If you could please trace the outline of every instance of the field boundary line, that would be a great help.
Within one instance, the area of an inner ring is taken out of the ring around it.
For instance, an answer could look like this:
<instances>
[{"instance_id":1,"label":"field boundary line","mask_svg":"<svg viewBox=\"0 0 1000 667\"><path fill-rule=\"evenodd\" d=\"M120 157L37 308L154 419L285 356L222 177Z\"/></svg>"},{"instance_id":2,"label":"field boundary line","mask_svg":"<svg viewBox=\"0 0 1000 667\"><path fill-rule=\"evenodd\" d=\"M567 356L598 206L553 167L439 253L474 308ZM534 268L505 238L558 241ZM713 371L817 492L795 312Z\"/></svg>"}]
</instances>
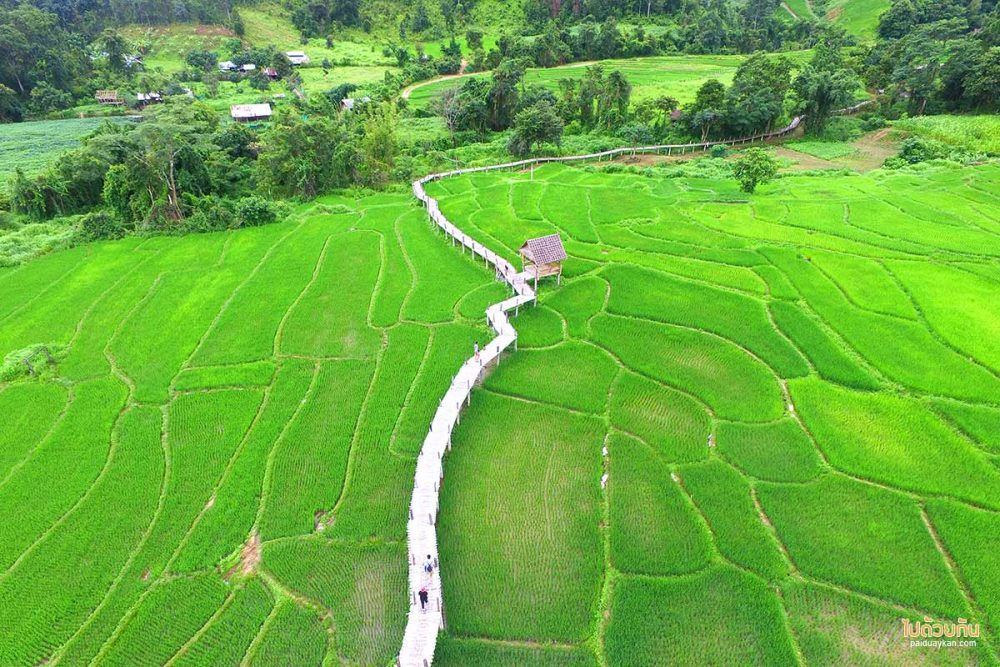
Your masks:
<instances>
[{"instance_id":1,"label":"field boundary line","mask_svg":"<svg viewBox=\"0 0 1000 667\"><path fill-rule=\"evenodd\" d=\"M191 366L206 342L214 332L222 318L228 311L229 307L250 281L257 275L280 246L296 232L300 230L305 223L301 222L270 244L250 272L233 288L213 318L176 374L172 378L168 387L168 391L174 392L178 378L185 371L199 366ZM222 251L218 266L223 262L229 243L235 235L229 234Z\"/></svg>"},{"instance_id":2,"label":"field boundary line","mask_svg":"<svg viewBox=\"0 0 1000 667\"><path fill-rule=\"evenodd\" d=\"M438 201L427 194L424 186L429 183L467 174L506 170L514 171L543 164L612 160L621 156L651 153L665 154L705 151L716 145L734 146L781 138L797 130L806 118L800 114L783 128L746 137L694 143L625 147L584 155L536 158L430 174L412 182L412 193L426 210L430 220L458 245L484 260L484 265L494 267L496 278L512 287L513 296L486 309L486 319L497 335L459 368L438 407L418 456L407 524L410 610L397 663L400 667L428 667L432 663L439 630L445 629L445 608L440 580L436 523L440 507L438 493L444 474L444 456L451 448L452 429L459 423L462 407L470 402L472 388L483 376L486 368L494 361L499 365L501 354L511 346L517 349L517 331L510 322L507 313L529 303L537 303L537 294L511 263L458 228L441 212ZM423 610L416 599L419 591L427 592L429 609ZM432 572L426 573L423 566L425 555L433 562ZM777 376L773 368L765 362L764 366ZM853 108L834 113L852 113Z\"/></svg>"},{"instance_id":3,"label":"field boundary line","mask_svg":"<svg viewBox=\"0 0 1000 667\"><path fill-rule=\"evenodd\" d=\"M88 253L79 258L72 266L53 280L33 297L27 301L17 306L5 315L0 316L0 325L14 316L28 309L31 305L56 288L72 273L76 271L91 255Z\"/></svg>"},{"instance_id":4,"label":"field boundary line","mask_svg":"<svg viewBox=\"0 0 1000 667\"><path fill-rule=\"evenodd\" d=\"M87 617L67 640L54 651L50 659L57 664L73 644L91 625L106 606L121 584L157 526L166 502L167 490L171 480L172 462L167 434L169 417L167 404L157 407L160 414L160 443L163 456L163 472L156 507L150 520L146 526L140 539L106 590L100 602L91 610Z\"/></svg>"}]
</instances>

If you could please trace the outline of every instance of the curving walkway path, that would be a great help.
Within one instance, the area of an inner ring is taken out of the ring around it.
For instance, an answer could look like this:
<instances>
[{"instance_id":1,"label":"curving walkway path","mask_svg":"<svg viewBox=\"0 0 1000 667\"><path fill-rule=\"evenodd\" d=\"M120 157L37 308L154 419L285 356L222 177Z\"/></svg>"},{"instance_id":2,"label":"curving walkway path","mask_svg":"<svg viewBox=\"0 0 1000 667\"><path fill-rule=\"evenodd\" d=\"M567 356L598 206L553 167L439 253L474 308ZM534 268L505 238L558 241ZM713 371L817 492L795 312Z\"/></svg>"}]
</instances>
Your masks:
<instances>
[{"instance_id":1,"label":"curving walkway path","mask_svg":"<svg viewBox=\"0 0 1000 667\"><path fill-rule=\"evenodd\" d=\"M427 195L424 186L430 182L464 174L507 169L518 169L543 163L611 159L624 155L682 153L707 149L716 145L738 145L784 137L799 128L805 117L794 117L788 126L775 131L742 138L699 143L621 148L585 155L535 158L501 164L456 170L426 176L412 183L413 194L425 207L431 220L451 239L453 245L461 247L494 268L496 276L512 288L513 296L488 308L486 312L487 321L497 334L476 356L469 358L458 371L438 407L418 457L407 527L408 541L410 609L398 662L399 667L429 667L432 662L439 630L445 628L445 607L439 574L436 523L439 506L439 488L444 475L444 457L451 447L451 436L454 426L459 423L462 407L470 402L472 389L486 367L512 345L516 348L517 334L506 313L537 299L527 280L526 274L519 274L511 263L460 230L441 213L437 200ZM423 586L427 588L429 601L426 609L422 609L417 594ZM424 572L424 563L429 555L435 565L431 574Z\"/></svg>"}]
</instances>

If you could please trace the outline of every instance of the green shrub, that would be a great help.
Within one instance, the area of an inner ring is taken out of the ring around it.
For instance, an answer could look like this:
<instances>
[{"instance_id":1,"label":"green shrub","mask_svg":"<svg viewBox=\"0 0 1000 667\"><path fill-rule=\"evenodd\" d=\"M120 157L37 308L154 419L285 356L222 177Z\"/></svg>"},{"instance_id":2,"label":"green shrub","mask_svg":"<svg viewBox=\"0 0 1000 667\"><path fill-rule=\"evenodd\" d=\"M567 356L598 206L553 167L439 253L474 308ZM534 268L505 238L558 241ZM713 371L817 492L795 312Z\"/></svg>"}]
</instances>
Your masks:
<instances>
[{"instance_id":1,"label":"green shrub","mask_svg":"<svg viewBox=\"0 0 1000 667\"><path fill-rule=\"evenodd\" d=\"M729 154L729 150L727 146L721 144L712 146L709 153L711 158L717 159L720 158L725 158Z\"/></svg>"},{"instance_id":2,"label":"green shrub","mask_svg":"<svg viewBox=\"0 0 1000 667\"><path fill-rule=\"evenodd\" d=\"M234 208L234 212L237 220L240 226L256 226L273 223L276 219L276 213L274 207L269 200L257 195L252 195L244 198L237 201Z\"/></svg>"},{"instance_id":3,"label":"green shrub","mask_svg":"<svg viewBox=\"0 0 1000 667\"><path fill-rule=\"evenodd\" d=\"M100 240L121 238L127 233L128 228L122 220L108 211L94 211L83 216L80 223L83 235L88 240Z\"/></svg>"}]
</instances>

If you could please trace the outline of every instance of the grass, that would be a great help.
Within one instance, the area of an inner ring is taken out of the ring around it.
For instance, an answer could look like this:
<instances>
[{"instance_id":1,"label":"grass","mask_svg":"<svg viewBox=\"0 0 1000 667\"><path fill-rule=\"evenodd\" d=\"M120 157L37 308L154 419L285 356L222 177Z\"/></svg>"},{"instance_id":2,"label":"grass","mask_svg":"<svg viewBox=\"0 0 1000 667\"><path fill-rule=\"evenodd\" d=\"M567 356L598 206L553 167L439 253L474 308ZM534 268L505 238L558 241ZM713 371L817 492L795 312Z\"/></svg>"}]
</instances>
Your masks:
<instances>
[{"instance_id":1,"label":"grass","mask_svg":"<svg viewBox=\"0 0 1000 667\"><path fill-rule=\"evenodd\" d=\"M450 455L448 479L442 490L439 526L442 584L448 595L448 627L455 635L537 641L579 642L587 636L593 606L600 587L603 563L598 525L601 512L599 473L602 424L596 419L489 394L476 397L453 436L454 448ZM483 469L494 471L489 475L480 474Z\"/></svg>"},{"instance_id":2,"label":"grass","mask_svg":"<svg viewBox=\"0 0 1000 667\"><path fill-rule=\"evenodd\" d=\"M761 520L752 498L750 485L739 473L717 460L685 467L682 474L683 483L695 504L705 516L722 555L731 562L754 572L769 581L780 581L789 573L790 567L781 554L778 544Z\"/></svg>"},{"instance_id":3,"label":"grass","mask_svg":"<svg viewBox=\"0 0 1000 667\"><path fill-rule=\"evenodd\" d=\"M399 593L406 588L406 555L404 545L343 545L327 539L300 539L271 544L264 548L263 561L266 566L296 591L332 611L332 621L336 630L334 638L335 650L341 660L355 664L380 664L382 656L393 655L402 641L402 629L397 620L408 612L408 599Z\"/></svg>"},{"instance_id":4,"label":"grass","mask_svg":"<svg viewBox=\"0 0 1000 667\"><path fill-rule=\"evenodd\" d=\"M484 386L498 392L538 401L551 403L572 409L593 413L603 413L610 387L617 370L616 364L606 353L596 347L575 342L568 342L546 350L525 350L510 360L503 372L491 375Z\"/></svg>"},{"instance_id":5,"label":"grass","mask_svg":"<svg viewBox=\"0 0 1000 667\"><path fill-rule=\"evenodd\" d=\"M782 405L779 387L766 366L755 360L734 344L687 329L613 316L602 315L592 322L594 341L610 351L631 369L685 392L708 405L717 414L725 418L753 421L767 421L782 415Z\"/></svg>"},{"instance_id":6,"label":"grass","mask_svg":"<svg viewBox=\"0 0 1000 667\"><path fill-rule=\"evenodd\" d=\"M933 139L978 153L1000 154L1000 118L994 115L969 116L941 115L939 116L924 116L896 121L892 124L895 129Z\"/></svg>"},{"instance_id":7,"label":"grass","mask_svg":"<svg viewBox=\"0 0 1000 667\"><path fill-rule=\"evenodd\" d=\"M924 527L918 505L909 497L838 476L829 475L805 485L759 485L758 494L763 508L799 569L812 577L904 605L952 617L963 614L964 600L931 536ZM898 556L906 554L907 569L914 577L898 577Z\"/></svg>"},{"instance_id":8,"label":"grass","mask_svg":"<svg viewBox=\"0 0 1000 667\"><path fill-rule=\"evenodd\" d=\"M433 184L450 220L489 239L510 258L525 235L560 232L580 273L559 286L543 282L540 300L566 323L561 333L551 315L521 317L520 328L558 346L522 351L495 371L486 384L512 395L563 406L602 419L609 457L582 480L574 469L565 476L586 487L608 473L603 522L606 587L598 598L586 647L598 646L610 665L709 663L770 664L792 662L795 650L816 664L907 664L914 655L899 648L899 617L969 617L968 601L924 521L924 505L942 540L950 539L933 514L940 504L983 517L982 529L954 528L966 549L949 550L961 580L973 579L990 600L988 541L997 504L995 335L995 223L1000 172L992 165L963 170L784 177L747 198L728 181L689 177L664 179L654 166L630 173L548 166L523 174L483 174ZM507 590L519 611L534 564L508 570L506 557L479 555L505 553L554 501L537 495L544 462L523 437L539 427L521 420L519 435L509 431L505 409L491 407L491 417L463 420L463 444L475 453L450 459L444 512L469 517L500 507L507 513L498 527L480 518L474 544L457 531L442 539L463 544L454 554L491 574L489 598L468 602L473 583L460 585L462 623L449 628L449 642L552 640L547 598L541 622L499 616L493 590ZM993 660L991 645L972 652L920 656L931 665ZM583 536L567 555L566 590L578 595L577 559L596 548ZM584 351L589 344L604 349L621 368L609 386L604 356ZM570 501L562 501L560 512L582 511ZM563 634L558 643L581 646L580 640ZM533 531L531 542L549 543Z\"/></svg>"},{"instance_id":9,"label":"grass","mask_svg":"<svg viewBox=\"0 0 1000 667\"><path fill-rule=\"evenodd\" d=\"M841 389L813 379L791 384L792 396L802 418L833 465L848 472L915 492L953 496L995 509L1000 505L1000 472L978 448L956 434L930 410L912 399L881 393L864 394Z\"/></svg>"},{"instance_id":10,"label":"grass","mask_svg":"<svg viewBox=\"0 0 1000 667\"><path fill-rule=\"evenodd\" d=\"M474 639L454 639L446 636L439 639L435 654L435 663L447 666L462 667L469 665L476 665L480 667L520 667L527 664L543 667L594 667L598 664L592 653L584 649L564 647L520 646Z\"/></svg>"},{"instance_id":11,"label":"grass","mask_svg":"<svg viewBox=\"0 0 1000 667\"><path fill-rule=\"evenodd\" d=\"M617 666L667 663L672 664L790 664L796 660L790 637L781 629L781 608L777 596L758 578L726 565L717 565L700 574L661 580L625 576L615 585L612 602L614 610L608 625L606 639L610 665Z\"/></svg>"},{"instance_id":12,"label":"grass","mask_svg":"<svg viewBox=\"0 0 1000 667\"><path fill-rule=\"evenodd\" d=\"M983 406L976 406L950 401L939 401L934 404L935 409L955 424L964 432L988 451L994 454L1000 454L1000 409Z\"/></svg>"},{"instance_id":13,"label":"grass","mask_svg":"<svg viewBox=\"0 0 1000 667\"><path fill-rule=\"evenodd\" d=\"M609 488L611 529L611 561L618 570L631 574L656 575L684 574L705 568L711 556L711 537L677 483L672 480L666 465L647 447L637 440L616 434L609 442L612 477Z\"/></svg>"},{"instance_id":14,"label":"grass","mask_svg":"<svg viewBox=\"0 0 1000 667\"><path fill-rule=\"evenodd\" d=\"M806 141L801 140L789 142L785 145L792 150L825 160L832 160L853 155L857 151L854 147L845 142Z\"/></svg>"},{"instance_id":15,"label":"grass","mask_svg":"<svg viewBox=\"0 0 1000 667\"><path fill-rule=\"evenodd\" d=\"M1000 558L995 550L983 550L981 544L995 543L1000 537L1000 520L996 514L973 509L953 501L934 501L928 504L929 514L946 547L953 556L964 581L968 582L973 594L986 615L986 619L992 632L988 636L995 636L1000 624L1000 586L995 574L1000 564Z\"/></svg>"},{"instance_id":16,"label":"grass","mask_svg":"<svg viewBox=\"0 0 1000 667\"><path fill-rule=\"evenodd\" d=\"M807 435L793 418L766 424L748 424L729 422L722 422L718 427L717 444L720 454L741 470L754 477L770 481L801 482L815 478L820 472L820 460Z\"/></svg>"},{"instance_id":17,"label":"grass","mask_svg":"<svg viewBox=\"0 0 1000 667\"><path fill-rule=\"evenodd\" d=\"M492 274L441 244L403 196L387 194L348 200L354 213L328 215L324 201L301 207L289 220L262 228L193 237L162 237L97 243L51 254L0 274L0 357L42 342L58 356L52 377L0 382L0 408L13 417L0 430L1 589L4 597L0 663L118 664L319 664L326 660L385 665L398 649L405 609L405 509L415 462L408 439L422 441L428 418L457 364L486 333L482 318ZM406 219L406 241L428 243L415 273L397 231ZM403 322L404 303L436 293L432 305L414 303ZM259 539L260 557L243 554Z\"/></svg>"},{"instance_id":18,"label":"grass","mask_svg":"<svg viewBox=\"0 0 1000 667\"><path fill-rule=\"evenodd\" d=\"M827 13L824 18L834 23L848 32L864 39L870 39L874 37L880 15L889 8L889 0L829 0L826 4Z\"/></svg>"},{"instance_id":19,"label":"grass","mask_svg":"<svg viewBox=\"0 0 1000 667\"><path fill-rule=\"evenodd\" d=\"M909 646L908 641L902 638L901 617L905 617L912 622L923 621L923 616L911 613L903 613L899 609L822 585L792 580L782 588L783 598L789 617L789 624L795 635L804 658L810 663L848 664L869 666L912 664L916 659L920 664L937 665L964 665L989 661L987 651L967 648L920 651Z\"/></svg>"},{"instance_id":20,"label":"grass","mask_svg":"<svg viewBox=\"0 0 1000 667\"><path fill-rule=\"evenodd\" d=\"M612 424L639 437L668 463L695 461L705 458L708 453L706 436L710 429L710 418L705 409L690 397L634 373L623 373L620 378L611 397L610 418Z\"/></svg>"},{"instance_id":21,"label":"grass","mask_svg":"<svg viewBox=\"0 0 1000 667\"><path fill-rule=\"evenodd\" d=\"M265 667L277 667L290 663L309 666L317 666L322 664L327 650L327 633L322 623L312 610L306 609L291 602L286 602L278 607L275 616L263 625L259 642L247 656L250 665Z\"/></svg>"}]
</instances>

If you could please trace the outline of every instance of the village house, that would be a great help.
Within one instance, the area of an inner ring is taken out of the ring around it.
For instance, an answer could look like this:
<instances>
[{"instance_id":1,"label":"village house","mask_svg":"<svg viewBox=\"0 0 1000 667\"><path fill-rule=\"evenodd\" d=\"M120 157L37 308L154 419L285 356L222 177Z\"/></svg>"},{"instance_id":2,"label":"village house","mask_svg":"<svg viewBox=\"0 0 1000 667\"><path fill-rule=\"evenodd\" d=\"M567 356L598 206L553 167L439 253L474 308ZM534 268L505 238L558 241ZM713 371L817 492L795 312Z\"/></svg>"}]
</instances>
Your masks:
<instances>
[{"instance_id":1,"label":"village house","mask_svg":"<svg viewBox=\"0 0 1000 667\"><path fill-rule=\"evenodd\" d=\"M163 99L161 93L157 92L140 93L142 92L136 94L137 103L141 106L146 106L150 104L162 103Z\"/></svg>"},{"instance_id":2,"label":"village house","mask_svg":"<svg viewBox=\"0 0 1000 667\"><path fill-rule=\"evenodd\" d=\"M122 99L117 90L97 90L95 96L96 101L100 104L104 105L121 106L125 104L124 98Z\"/></svg>"},{"instance_id":3,"label":"village house","mask_svg":"<svg viewBox=\"0 0 1000 667\"><path fill-rule=\"evenodd\" d=\"M308 64L310 61L309 57L302 51L287 51L286 55L291 63L296 66Z\"/></svg>"},{"instance_id":4,"label":"village house","mask_svg":"<svg viewBox=\"0 0 1000 667\"><path fill-rule=\"evenodd\" d=\"M269 103L264 103L260 104L240 104L231 106L231 117L238 122L249 122L270 120L272 114L272 110Z\"/></svg>"}]
</instances>

